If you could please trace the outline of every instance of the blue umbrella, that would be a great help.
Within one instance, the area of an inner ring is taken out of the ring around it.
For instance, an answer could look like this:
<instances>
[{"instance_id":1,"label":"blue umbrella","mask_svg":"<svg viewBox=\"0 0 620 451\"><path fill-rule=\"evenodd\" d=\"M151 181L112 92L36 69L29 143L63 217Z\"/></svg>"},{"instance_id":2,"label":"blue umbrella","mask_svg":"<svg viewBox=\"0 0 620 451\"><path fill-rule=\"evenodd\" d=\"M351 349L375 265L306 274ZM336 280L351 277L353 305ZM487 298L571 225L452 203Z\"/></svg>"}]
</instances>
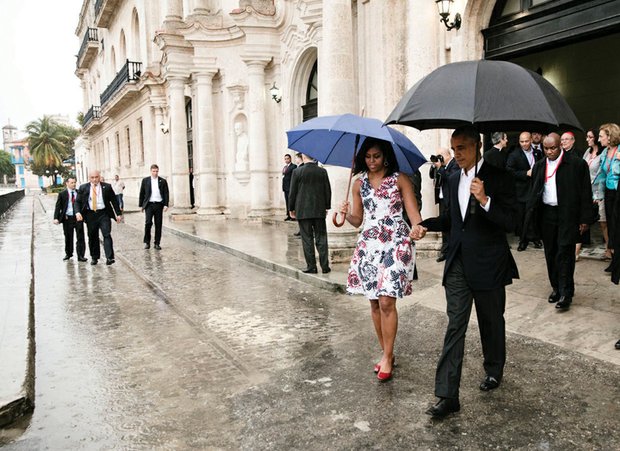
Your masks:
<instances>
[{"instance_id":1,"label":"blue umbrella","mask_svg":"<svg viewBox=\"0 0 620 451\"><path fill-rule=\"evenodd\" d=\"M418 148L404 134L384 125L379 119L366 118L352 114L318 117L302 123L286 132L288 140L288 148L295 150L311 157L324 164L346 167L352 167L355 156L366 138L377 138L391 143L401 172L412 174L423 164L427 161ZM333 218L333 224L339 227L344 224L344 217L342 222L338 222L336 212ZM351 181L350 176L346 196L347 201L349 193Z\"/></svg>"},{"instance_id":2,"label":"blue umbrella","mask_svg":"<svg viewBox=\"0 0 620 451\"><path fill-rule=\"evenodd\" d=\"M318 117L302 123L286 132L288 140L288 148L292 149L307 155L324 164L346 167L351 167L355 155L366 138L370 137L380 139L391 143L399 165L400 171L411 174L427 161L420 151L405 135L390 127L385 126L379 119L366 118L352 114L342 114L344 115Z\"/></svg>"}]
</instances>

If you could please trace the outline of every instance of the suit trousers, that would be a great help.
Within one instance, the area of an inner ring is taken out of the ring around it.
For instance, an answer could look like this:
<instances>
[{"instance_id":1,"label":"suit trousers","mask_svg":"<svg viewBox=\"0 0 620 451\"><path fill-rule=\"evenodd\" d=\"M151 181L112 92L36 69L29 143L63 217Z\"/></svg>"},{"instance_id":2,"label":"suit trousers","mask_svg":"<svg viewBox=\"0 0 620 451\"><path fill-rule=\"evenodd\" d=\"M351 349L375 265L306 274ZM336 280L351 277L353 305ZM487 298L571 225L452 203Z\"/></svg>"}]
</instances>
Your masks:
<instances>
[{"instance_id":1,"label":"suit trousers","mask_svg":"<svg viewBox=\"0 0 620 451\"><path fill-rule=\"evenodd\" d=\"M549 280L552 288L562 296L574 296L575 245L575 242L568 245L560 245L558 242L558 233L560 220L558 216L558 207L548 206L544 205L542 208L542 238L544 246L545 257Z\"/></svg>"},{"instance_id":2,"label":"suit trousers","mask_svg":"<svg viewBox=\"0 0 620 451\"><path fill-rule=\"evenodd\" d=\"M283 190L284 195L285 199L286 209L286 217L288 218L290 217L289 200L289 190Z\"/></svg>"},{"instance_id":3,"label":"suit trousers","mask_svg":"<svg viewBox=\"0 0 620 451\"><path fill-rule=\"evenodd\" d=\"M101 231L104 243L104 251L107 259L114 259L113 243L111 235L111 220L104 210L97 211L87 210L85 218L86 219L89 244L89 248L91 259L97 260L100 259L100 252L99 231Z\"/></svg>"},{"instance_id":4,"label":"suit trousers","mask_svg":"<svg viewBox=\"0 0 620 451\"><path fill-rule=\"evenodd\" d=\"M447 256L448 242L449 244L450 231L442 231L442 245L439 253L443 256ZM447 214L449 215L449 207L448 202L444 199L439 199L439 211L440 215Z\"/></svg>"},{"instance_id":5,"label":"suit trousers","mask_svg":"<svg viewBox=\"0 0 620 451\"><path fill-rule=\"evenodd\" d=\"M74 231L76 238L76 248L78 258L83 258L85 254L85 242L83 224L81 221L77 221L74 216L65 216L63 223L63 229L65 240L65 256L72 256L74 248Z\"/></svg>"},{"instance_id":6,"label":"suit trousers","mask_svg":"<svg viewBox=\"0 0 620 451\"><path fill-rule=\"evenodd\" d=\"M325 218L313 218L311 219L298 219L304 255L308 269L316 269L315 244L319 254L319 261L322 269L325 270L329 268L328 242L327 237L327 228Z\"/></svg>"},{"instance_id":7,"label":"suit trousers","mask_svg":"<svg viewBox=\"0 0 620 451\"><path fill-rule=\"evenodd\" d=\"M616 240L620 240L620 233L615 233L618 229L614 216L615 204L617 194L617 190L611 190L606 188L604 193L605 205L605 212L609 234L608 239L608 249L614 249L615 244Z\"/></svg>"},{"instance_id":8,"label":"suit trousers","mask_svg":"<svg viewBox=\"0 0 620 451\"><path fill-rule=\"evenodd\" d=\"M145 225L143 242L150 245L151 237L151 230L154 220L155 226L154 244L159 245L161 241L163 216L163 209L164 207L163 202L149 202L145 208Z\"/></svg>"},{"instance_id":9,"label":"suit trousers","mask_svg":"<svg viewBox=\"0 0 620 451\"><path fill-rule=\"evenodd\" d=\"M461 256L459 250L446 275L445 288L447 303L448 326L446 331L442 353L437 366L435 382L435 395L444 398L458 398L464 352L465 337L472 308L472 300L475 304L484 358L484 368L487 375L501 381L506 358L505 341L505 323L504 319L505 301L505 287L488 290L472 290L465 277Z\"/></svg>"}]
</instances>

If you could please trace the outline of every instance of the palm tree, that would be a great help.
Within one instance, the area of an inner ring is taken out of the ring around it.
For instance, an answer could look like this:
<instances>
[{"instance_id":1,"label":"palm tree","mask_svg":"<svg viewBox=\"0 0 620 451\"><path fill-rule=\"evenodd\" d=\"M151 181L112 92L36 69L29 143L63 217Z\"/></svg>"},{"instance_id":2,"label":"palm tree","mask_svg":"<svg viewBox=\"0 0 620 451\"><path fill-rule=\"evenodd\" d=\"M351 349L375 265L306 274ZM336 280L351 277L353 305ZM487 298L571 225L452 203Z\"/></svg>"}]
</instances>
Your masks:
<instances>
[{"instance_id":1,"label":"palm tree","mask_svg":"<svg viewBox=\"0 0 620 451\"><path fill-rule=\"evenodd\" d=\"M43 118L30 122L26 127L30 152L35 164L39 166L52 167L62 166L62 162L67 156L66 148L65 144L68 139L60 125L48 116L43 116Z\"/></svg>"}]
</instances>

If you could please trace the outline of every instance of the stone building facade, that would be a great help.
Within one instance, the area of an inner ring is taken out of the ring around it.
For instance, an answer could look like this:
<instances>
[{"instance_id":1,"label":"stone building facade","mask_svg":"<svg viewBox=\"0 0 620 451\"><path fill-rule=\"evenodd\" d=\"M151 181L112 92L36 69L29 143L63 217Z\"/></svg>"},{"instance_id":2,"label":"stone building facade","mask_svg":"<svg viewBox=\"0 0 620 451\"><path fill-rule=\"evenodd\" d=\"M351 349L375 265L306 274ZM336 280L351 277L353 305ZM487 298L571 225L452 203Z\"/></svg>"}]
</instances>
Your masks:
<instances>
[{"instance_id":1,"label":"stone building facade","mask_svg":"<svg viewBox=\"0 0 620 451\"><path fill-rule=\"evenodd\" d=\"M150 163L157 163L171 186L172 214L207 218L220 217L243 218L285 213L281 186L281 168L287 148L285 131L311 116L365 111L366 116L384 119L409 87L441 64L485 57L486 47L498 41L492 30L505 30L524 42L532 41L517 34L531 25L534 33L550 36L535 28L539 16L558 20L569 16L584 23L583 10L610 11L618 7L618 0L497 0L455 0L451 7L463 17L460 29L448 31L439 20L436 0L84 0L76 32L83 42L78 55L76 75L80 78L84 95L84 128L76 148L78 177L84 181L90 168L101 169L107 179L118 173L127 185L125 197L129 205L137 200L140 178L148 174ZM401 128L427 156L448 143L449 131L419 131ZM336 205L343 198L349 174L345 168L328 167ZM434 213L432 185L423 166L423 217ZM524 44L510 53L501 46L493 49L499 59L517 58L537 50ZM350 241L351 229L330 229L330 245ZM280 90L281 102L274 101L268 91L275 84ZM549 42L541 41L538 48L549 48ZM558 34L557 45L567 39ZM617 23L609 25L617 32Z\"/></svg>"}]
</instances>

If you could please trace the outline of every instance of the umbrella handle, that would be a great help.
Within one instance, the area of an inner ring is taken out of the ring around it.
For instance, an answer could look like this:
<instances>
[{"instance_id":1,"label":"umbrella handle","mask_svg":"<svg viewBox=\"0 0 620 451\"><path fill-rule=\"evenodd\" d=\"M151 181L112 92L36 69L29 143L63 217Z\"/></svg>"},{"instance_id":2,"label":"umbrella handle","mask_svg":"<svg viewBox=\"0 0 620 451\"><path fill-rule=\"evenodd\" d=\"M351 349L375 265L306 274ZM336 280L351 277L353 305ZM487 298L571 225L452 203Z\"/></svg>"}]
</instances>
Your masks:
<instances>
[{"instance_id":1,"label":"umbrella handle","mask_svg":"<svg viewBox=\"0 0 620 451\"><path fill-rule=\"evenodd\" d=\"M334 212L332 220L334 226L338 227L338 228L343 226L345 223L346 219L346 215L342 215L342 220L340 221L338 221L338 212Z\"/></svg>"},{"instance_id":2,"label":"umbrella handle","mask_svg":"<svg viewBox=\"0 0 620 451\"><path fill-rule=\"evenodd\" d=\"M346 214L342 214L342 220L338 222L338 212L334 212L332 220L333 225L336 227L341 227L345 224L346 220ZM354 167L351 168L351 169L347 187L345 198L345 202L348 202L349 194L353 175Z\"/></svg>"}]
</instances>

